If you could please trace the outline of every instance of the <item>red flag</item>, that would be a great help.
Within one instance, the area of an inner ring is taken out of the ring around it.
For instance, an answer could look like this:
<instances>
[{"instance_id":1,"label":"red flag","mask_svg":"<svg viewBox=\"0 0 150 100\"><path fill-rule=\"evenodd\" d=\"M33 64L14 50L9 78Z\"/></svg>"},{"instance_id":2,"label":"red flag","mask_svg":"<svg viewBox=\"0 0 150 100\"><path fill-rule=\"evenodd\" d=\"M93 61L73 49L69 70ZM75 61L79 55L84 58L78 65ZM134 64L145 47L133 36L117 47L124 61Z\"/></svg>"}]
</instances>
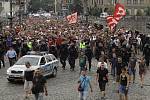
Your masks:
<instances>
[{"instance_id":1,"label":"red flag","mask_svg":"<svg viewBox=\"0 0 150 100\"><path fill-rule=\"evenodd\" d=\"M76 23L77 21L77 13L77 12L70 15L67 16L67 19L69 24Z\"/></svg>"},{"instance_id":2,"label":"red flag","mask_svg":"<svg viewBox=\"0 0 150 100\"><path fill-rule=\"evenodd\" d=\"M108 16L106 20L107 20L108 25L111 31L114 31L114 29L118 23L118 21L113 17L115 16Z\"/></svg>"},{"instance_id":3,"label":"red flag","mask_svg":"<svg viewBox=\"0 0 150 100\"><path fill-rule=\"evenodd\" d=\"M117 3L115 7L115 10L114 15L115 19L119 21L119 20L123 18L124 15L125 17L126 13L124 5Z\"/></svg>"}]
</instances>

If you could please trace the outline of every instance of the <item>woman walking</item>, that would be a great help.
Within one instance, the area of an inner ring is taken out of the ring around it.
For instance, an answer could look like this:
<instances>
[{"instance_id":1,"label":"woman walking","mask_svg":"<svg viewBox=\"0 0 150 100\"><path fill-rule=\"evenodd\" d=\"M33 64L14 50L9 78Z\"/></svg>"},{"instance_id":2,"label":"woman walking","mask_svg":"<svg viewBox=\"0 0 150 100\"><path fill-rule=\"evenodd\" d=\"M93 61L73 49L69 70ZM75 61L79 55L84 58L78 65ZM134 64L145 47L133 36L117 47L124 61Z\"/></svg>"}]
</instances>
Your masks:
<instances>
[{"instance_id":1,"label":"woman walking","mask_svg":"<svg viewBox=\"0 0 150 100\"><path fill-rule=\"evenodd\" d=\"M139 64L139 70L140 80L141 88L143 88L144 79L145 71L145 61L143 57L141 57Z\"/></svg>"},{"instance_id":2,"label":"woman walking","mask_svg":"<svg viewBox=\"0 0 150 100\"><path fill-rule=\"evenodd\" d=\"M128 100L128 93L129 79L129 74L128 76L126 68L122 68L121 72L122 70L122 72L120 76L120 82L119 91L120 99L118 100Z\"/></svg>"}]
</instances>

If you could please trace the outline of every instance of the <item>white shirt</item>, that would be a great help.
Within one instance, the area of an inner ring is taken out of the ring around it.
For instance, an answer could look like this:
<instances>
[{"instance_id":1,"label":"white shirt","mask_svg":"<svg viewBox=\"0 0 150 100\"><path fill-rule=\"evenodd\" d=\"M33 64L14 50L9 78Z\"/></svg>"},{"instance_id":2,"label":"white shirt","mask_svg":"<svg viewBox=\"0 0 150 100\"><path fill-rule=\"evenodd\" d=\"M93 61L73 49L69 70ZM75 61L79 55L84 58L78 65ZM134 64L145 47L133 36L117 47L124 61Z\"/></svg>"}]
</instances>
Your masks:
<instances>
[{"instance_id":1,"label":"white shirt","mask_svg":"<svg viewBox=\"0 0 150 100\"><path fill-rule=\"evenodd\" d=\"M15 58L17 55L15 50L8 50L6 54L7 57L10 58Z\"/></svg>"}]
</instances>

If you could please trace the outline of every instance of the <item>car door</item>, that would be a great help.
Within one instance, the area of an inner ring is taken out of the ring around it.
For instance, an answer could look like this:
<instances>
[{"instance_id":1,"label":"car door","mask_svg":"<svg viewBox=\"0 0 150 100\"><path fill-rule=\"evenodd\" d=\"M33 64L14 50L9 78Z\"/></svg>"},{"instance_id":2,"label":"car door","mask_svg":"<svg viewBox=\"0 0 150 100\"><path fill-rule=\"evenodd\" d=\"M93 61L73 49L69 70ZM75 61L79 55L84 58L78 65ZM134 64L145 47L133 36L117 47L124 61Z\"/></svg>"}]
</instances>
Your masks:
<instances>
[{"instance_id":1,"label":"car door","mask_svg":"<svg viewBox=\"0 0 150 100\"><path fill-rule=\"evenodd\" d=\"M46 62L47 64L45 57L42 57L40 63L40 67L42 68L44 75L47 74L48 66L46 66Z\"/></svg>"},{"instance_id":2,"label":"car door","mask_svg":"<svg viewBox=\"0 0 150 100\"><path fill-rule=\"evenodd\" d=\"M49 55L51 58L53 63L53 67L58 67L59 63L59 62L54 55Z\"/></svg>"},{"instance_id":3,"label":"car door","mask_svg":"<svg viewBox=\"0 0 150 100\"><path fill-rule=\"evenodd\" d=\"M46 74L51 74L53 70L53 62L52 58L48 55L45 56L47 63L46 64L47 68L47 72L49 72Z\"/></svg>"}]
</instances>

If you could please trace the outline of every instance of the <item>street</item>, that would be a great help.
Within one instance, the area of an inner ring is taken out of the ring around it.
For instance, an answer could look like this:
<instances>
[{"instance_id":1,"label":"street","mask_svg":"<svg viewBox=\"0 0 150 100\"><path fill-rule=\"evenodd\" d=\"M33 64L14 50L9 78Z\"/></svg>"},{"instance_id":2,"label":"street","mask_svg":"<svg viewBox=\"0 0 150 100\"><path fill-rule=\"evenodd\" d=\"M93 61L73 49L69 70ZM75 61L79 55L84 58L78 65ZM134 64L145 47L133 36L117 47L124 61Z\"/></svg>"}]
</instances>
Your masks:
<instances>
[{"instance_id":1,"label":"street","mask_svg":"<svg viewBox=\"0 0 150 100\"><path fill-rule=\"evenodd\" d=\"M56 78L50 78L47 80L48 90L48 96L43 98L45 99L43 100L79 100L77 89L77 83L79 76L79 71L77 65L78 67L78 62L77 60L75 72L71 72L69 68L68 61L66 70L62 70L62 69L60 66L58 70L58 74ZM6 78L6 69L8 68L9 65L7 61L6 60L6 65L7 67L5 68L0 69L0 100L24 100L24 95L23 84L21 83L9 83ZM150 72L148 71L145 77L144 89L143 87L141 90L140 86L138 72L138 70L137 69L136 81L133 85L132 82L129 89L129 100L149 100L150 96L150 77L148 77L150 74ZM101 100L100 91L98 85L95 81L95 77L94 76L96 71L96 67L93 66L92 71L87 74L91 77L93 89L93 93L90 93L89 91L89 95L88 100ZM110 80L108 85L107 86L106 100L118 100L117 88L115 83L112 83L112 79L110 74ZM32 95L31 94L30 100L34 100ZM95 60L93 60L93 65L96 65Z\"/></svg>"}]
</instances>

